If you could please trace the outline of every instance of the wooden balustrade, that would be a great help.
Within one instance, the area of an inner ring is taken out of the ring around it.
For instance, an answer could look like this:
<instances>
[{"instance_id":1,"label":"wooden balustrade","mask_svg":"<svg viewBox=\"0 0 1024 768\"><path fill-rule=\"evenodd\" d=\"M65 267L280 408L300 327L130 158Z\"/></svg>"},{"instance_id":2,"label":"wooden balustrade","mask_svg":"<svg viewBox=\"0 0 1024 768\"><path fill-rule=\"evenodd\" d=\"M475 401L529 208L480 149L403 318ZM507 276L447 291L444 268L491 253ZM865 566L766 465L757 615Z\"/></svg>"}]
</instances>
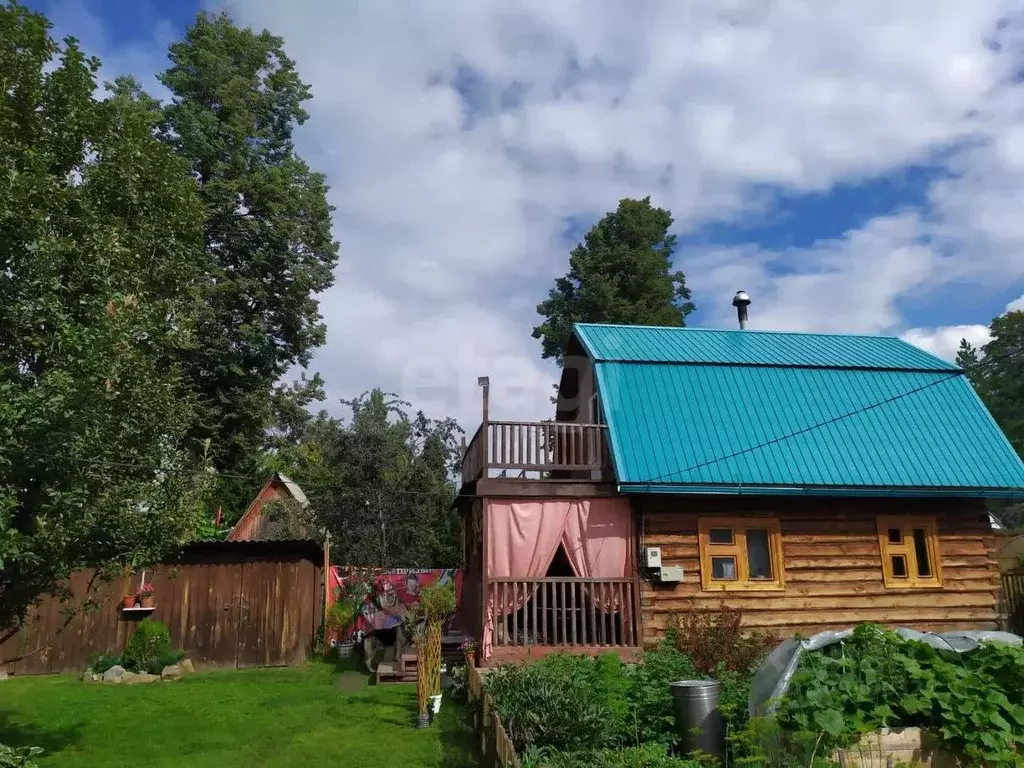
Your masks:
<instances>
[{"instance_id":1,"label":"wooden balustrade","mask_svg":"<svg viewBox=\"0 0 1024 768\"><path fill-rule=\"evenodd\" d=\"M487 588L493 616L493 646L579 646L638 647L638 639L635 615L634 584L630 579L549 578L536 579L489 579Z\"/></svg>"},{"instance_id":2,"label":"wooden balustrade","mask_svg":"<svg viewBox=\"0 0 1024 768\"><path fill-rule=\"evenodd\" d=\"M604 472L608 464L608 453L606 441L606 426L598 424L581 424L565 422L530 422L490 421L481 425L464 452L462 470L463 482L467 483L486 476L491 469L522 473L531 472Z\"/></svg>"}]
</instances>

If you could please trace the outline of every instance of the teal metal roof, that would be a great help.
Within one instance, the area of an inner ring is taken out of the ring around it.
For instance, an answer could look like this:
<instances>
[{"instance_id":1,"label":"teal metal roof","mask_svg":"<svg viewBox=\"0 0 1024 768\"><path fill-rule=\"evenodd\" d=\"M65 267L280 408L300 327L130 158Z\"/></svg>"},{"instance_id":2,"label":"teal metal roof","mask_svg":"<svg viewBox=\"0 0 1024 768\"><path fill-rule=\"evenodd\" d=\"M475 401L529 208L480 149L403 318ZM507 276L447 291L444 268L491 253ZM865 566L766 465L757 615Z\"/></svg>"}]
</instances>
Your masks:
<instances>
[{"instance_id":1,"label":"teal metal roof","mask_svg":"<svg viewBox=\"0 0 1024 768\"><path fill-rule=\"evenodd\" d=\"M586 324L577 324L574 329L591 358L597 361L632 361L770 366L798 366L943 371L960 371L958 367L897 338L876 336L854 336L799 333Z\"/></svg>"},{"instance_id":2,"label":"teal metal roof","mask_svg":"<svg viewBox=\"0 0 1024 768\"><path fill-rule=\"evenodd\" d=\"M575 330L594 361L619 486L624 492L888 495L1024 496L1024 465L958 368L894 338L586 325Z\"/></svg>"}]
</instances>

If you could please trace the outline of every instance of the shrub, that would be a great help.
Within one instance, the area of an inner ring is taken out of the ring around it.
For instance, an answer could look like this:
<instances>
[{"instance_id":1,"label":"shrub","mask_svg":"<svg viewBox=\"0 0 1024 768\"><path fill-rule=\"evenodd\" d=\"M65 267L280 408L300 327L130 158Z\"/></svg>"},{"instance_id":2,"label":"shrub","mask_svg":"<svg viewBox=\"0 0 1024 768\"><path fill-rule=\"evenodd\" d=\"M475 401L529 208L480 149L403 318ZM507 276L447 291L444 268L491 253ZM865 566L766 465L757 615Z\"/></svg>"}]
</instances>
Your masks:
<instances>
[{"instance_id":1,"label":"shrub","mask_svg":"<svg viewBox=\"0 0 1024 768\"><path fill-rule=\"evenodd\" d=\"M1020 754L1024 741L1024 649L1005 645L988 645L962 655L910 640L869 625L858 627L850 639L804 656L777 713L783 729L800 739L820 742L819 754L853 743L864 733L886 727L918 726L936 733L951 752L963 754L971 765L984 765L990 768L1014 768L1024 763Z\"/></svg>"},{"instance_id":2,"label":"shrub","mask_svg":"<svg viewBox=\"0 0 1024 768\"><path fill-rule=\"evenodd\" d=\"M145 619L139 622L135 630L127 642L122 662L126 669L138 672L148 672L152 674L159 674L163 667L159 666L162 659L168 658L174 653L169 632L163 623L149 619Z\"/></svg>"},{"instance_id":3,"label":"shrub","mask_svg":"<svg viewBox=\"0 0 1024 768\"><path fill-rule=\"evenodd\" d=\"M121 656L110 654L101 654L92 658L88 666L94 674L102 674L114 666L122 663Z\"/></svg>"},{"instance_id":4,"label":"shrub","mask_svg":"<svg viewBox=\"0 0 1024 768\"><path fill-rule=\"evenodd\" d=\"M38 768L38 765L32 758L43 753L43 749L38 747L21 747L15 748L0 744L0 768Z\"/></svg>"},{"instance_id":5,"label":"shrub","mask_svg":"<svg viewBox=\"0 0 1024 768\"><path fill-rule=\"evenodd\" d=\"M676 681L700 677L689 658L667 644L663 644L657 648L646 652L641 663L633 667L630 672L631 683L629 696L634 715L635 731L635 742L645 743L649 742L670 744L676 741L672 699L669 692L669 684Z\"/></svg>"},{"instance_id":6,"label":"shrub","mask_svg":"<svg viewBox=\"0 0 1024 768\"><path fill-rule=\"evenodd\" d=\"M623 725L613 708L621 704L619 687L612 662L604 661L599 673L598 662L588 657L565 654L556 654L528 665L503 665L490 672L486 679L487 689L516 749L521 752L531 743L538 748L549 747L569 752L617 744L625 735L622 730ZM621 663L615 658L620 673L624 674ZM614 697L608 686L617 689Z\"/></svg>"},{"instance_id":7,"label":"shrub","mask_svg":"<svg viewBox=\"0 0 1024 768\"><path fill-rule=\"evenodd\" d=\"M736 672L745 673L757 666L779 642L778 637L755 630L746 633L742 628L742 611L728 607L712 610L695 607L691 610L670 617L668 626L667 639L676 649L689 657L698 671L706 675L711 675L721 668Z\"/></svg>"}]
</instances>

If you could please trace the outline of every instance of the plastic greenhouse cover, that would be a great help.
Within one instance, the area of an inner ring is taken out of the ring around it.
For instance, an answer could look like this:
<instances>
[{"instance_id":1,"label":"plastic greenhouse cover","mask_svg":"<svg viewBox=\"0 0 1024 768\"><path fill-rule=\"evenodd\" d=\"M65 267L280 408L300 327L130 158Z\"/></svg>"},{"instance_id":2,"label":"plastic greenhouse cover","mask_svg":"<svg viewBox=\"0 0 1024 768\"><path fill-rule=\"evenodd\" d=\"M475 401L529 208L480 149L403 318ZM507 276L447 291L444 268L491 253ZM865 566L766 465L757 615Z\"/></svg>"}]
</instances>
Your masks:
<instances>
[{"instance_id":1,"label":"plastic greenhouse cover","mask_svg":"<svg viewBox=\"0 0 1024 768\"><path fill-rule=\"evenodd\" d=\"M783 642L766 658L755 675L748 703L748 709L752 717L774 711L779 698L784 695L805 651L814 651L842 641L853 634L853 629L841 631L829 631L818 633L805 640L790 639ZM1011 633L999 631L960 631L937 634L920 632L909 628L896 628L896 633L904 639L926 643L934 647L962 653L973 650L986 641L1021 646L1024 642L1021 637Z\"/></svg>"}]
</instances>

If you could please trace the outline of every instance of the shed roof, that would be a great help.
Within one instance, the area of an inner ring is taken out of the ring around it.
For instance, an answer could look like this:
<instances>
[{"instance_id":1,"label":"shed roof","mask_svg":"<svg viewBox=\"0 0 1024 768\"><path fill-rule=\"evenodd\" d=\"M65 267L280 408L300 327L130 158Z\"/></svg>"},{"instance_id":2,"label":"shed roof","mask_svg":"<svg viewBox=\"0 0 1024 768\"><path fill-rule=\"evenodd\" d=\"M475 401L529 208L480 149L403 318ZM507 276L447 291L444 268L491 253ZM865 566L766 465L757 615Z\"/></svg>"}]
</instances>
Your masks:
<instances>
[{"instance_id":1,"label":"shed roof","mask_svg":"<svg viewBox=\"0 0 1024 768\"><path fill-rule=\"evenodd\" d=\"M574 331L594 363L620 490L629 492L710 493L1014 496L1024 494L1024 465L959 368L896 338L626 326L578 325Z\"/></svg>"}]
</instances>

